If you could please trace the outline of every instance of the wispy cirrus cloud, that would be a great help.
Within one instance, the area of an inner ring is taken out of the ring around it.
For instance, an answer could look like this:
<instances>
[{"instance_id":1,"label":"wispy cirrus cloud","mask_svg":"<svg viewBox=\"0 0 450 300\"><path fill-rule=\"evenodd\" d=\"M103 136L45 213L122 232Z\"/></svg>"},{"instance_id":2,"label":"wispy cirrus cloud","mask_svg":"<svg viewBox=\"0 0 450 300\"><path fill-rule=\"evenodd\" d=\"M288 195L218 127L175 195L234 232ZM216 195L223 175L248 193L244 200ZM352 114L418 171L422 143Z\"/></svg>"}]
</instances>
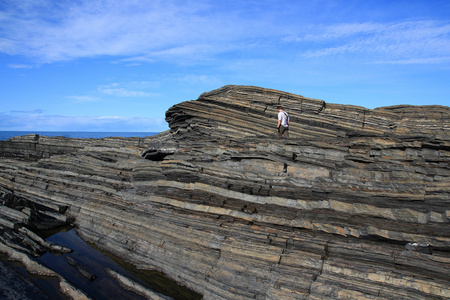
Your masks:
<instances>
[{"instance_id":1,"label":"wispy cirrus cloud","mask_svg":"<svg viewBox=\"0 0 450 300\"><path fill-rule=\"evenodd\" d=\"M13 114L42 114L45 112L41 109L34 109L32 110L14 110L10 112Z\"/></svg>"},{"instance_id":2,"label":"wispy cirrus cloud","mask_svg":"<svg viewBox=\"0 0 450 300\"><path fill-rule=\"evenodd\" d=\"M106 95L120 97L155 97L159 95L158 93L147 91L145 91L149 89L153 89L158 86L158 83L152 82L140 81L142 82L133 82L113 83L108 85L100 86L98 89L99 92Z\"/></svg>"},{"instance_id":3,"label":"wispy cirrus cloud","mask_svg":"<svg viewBox=\"0 0 450 300\"><path fill-rule=\"evenodd\" d=\"M388 23L340 24L319 28L313 33L286 38L287 40L299 43L311 43L311 47L302 54L306 57L320 57L354 55L358 55L357 59L367 60L365 62L414 64L447 62L450 55L450 24L442 22L426 21L410 21L398 23Z\"/></svg>"},{"instance_id":4,"label":"wispy cirrus cloud","mask_svg":"<svg viewBox=\"0 0 450 300\"><path fill-rule=\"evenodd\" d=\"M0 38L0 52L31 57L37 62L49 63L87 57L110 56L116 61L130 66L161 61L182 64L207 64L212 61L217 64L244 58L257 59L272 54L282 60L292 56L291 52L301 53L301 58L328 57L359 55L358 59L367 62L387 62L400 61L414 63L425 63L450 56L450 25L448 20L437 21L424 19L382 23L373 21L325 23L321 25L309 22L307 18L293 18L298 14L312 14L320 12L304 8L310 6L322 11L324 3L318 0L318 4L302 3L293 6L297 13L290 13L284 3L275 4L271 1L258 1L259 5L235 5L201 0L189 1L174 0L160 1L96 1L86 0L74 1L64 0L58 1L42 0L38 1L19 1L13 4L0 6L0 18L2 22L2 34ZM112 94L136 97L146 94L119 89L104 90Z\"/></svg>"},{"instance_id":5,"label":"wispy cirrus cloud","mask_svg":"<svg viewBox=\"0 0 450 300\"><path fill-rule=\"evenodd\" d=\"M139 91L133 91L127 90L124 88L100 88L99 90L103 93L109 95L120 97L150 97L151 95L150 93Z\"/></svg>"},{"instance_id":6,"label":"wispy cirrus cloud","mask_svg":"<svg viewBox=\"0 0 450 300\"><path fill-rule=\"evenodd\" d=\"M90 57L102 55L113 56L143 57L148 60L155 58L172 58L177 56L198 57L199 53L203 53L203 57L208 53L220 51L216 43L226 46L224 42L241 34L234 30L232 14L227 18L213 18L221 11L209 11L211 5L206 1L126 1L57 1L44 0L30 4L17 3L4 6L0 17L3 21L3 35L0 39L0 51L9 54L18 54L33 57L40 61L48 63L83 57Z\"/></svg>"},{"instance_id":7,"label":"wispy cirrus cloud","mask_svg":"<svg viewBox=\"0 0 450 300\"><path fill-rule=\"evenodd\" d=\"M155 92L151 92L155 89L159 87L159 82L139 81L140 82L134 81L136 82L130 82L112 83L107 85L103 85L96 88L96 90L87 92L87 95L72 95L64 97L71 100L75 103L81 103L98 102L105 101L105 96L109 96L126 98L155 97L159 96L159 94Z\"/></svg>"},{"instance_id":8,"label":"wispy cirrus cloud","mask_svg":"<svg viewBox=\"0 0 450 300\"><path fill-rule=\"evenodd\" d=\"M423 58L419 58L403 59L405 60L400 59L394 60L374 61L374 63L379 64L396 64L400 65L421 64L449 64L450 62L450 56L446 56L448 57L439 57Z\"/></svg>"},{"instance_id":9,"label":"wispy cirrus cloud","mask_svg":"<svg viewBox=\"0 0 450 300\"><path fill-rule=\"evenodd\" d=\"M75 96L68 96L65 98L73 100L74 102L79 103L94 102L101 101L101 98L92 96L79 96L73 95Z\"/></svg>"},{"instance_id":10,"label":"wispy cirrus cloud","mask_svg":"<svg viewBox=\"0 0 450 300\"><path fill-rule=\"evenodd\" d=\"M34 67L34 66L26 64L9 64L8 66L9 68L18 69L29 69Z\"/></svg>"},{"instance_id":11,"label":"wispy cirrus cloud","mask_svg":"<svg viewBox=\"0 0 450 300\"><path fill-rule=\"evenodd\" d=\"M200 75L196 75L190 74L191 75L182 76L184 77L175 78L175 80L182 83L194 85L199 84L211 84L219 85L221 84L220 80L213 76Z\"/></svg>"}]
</instances>

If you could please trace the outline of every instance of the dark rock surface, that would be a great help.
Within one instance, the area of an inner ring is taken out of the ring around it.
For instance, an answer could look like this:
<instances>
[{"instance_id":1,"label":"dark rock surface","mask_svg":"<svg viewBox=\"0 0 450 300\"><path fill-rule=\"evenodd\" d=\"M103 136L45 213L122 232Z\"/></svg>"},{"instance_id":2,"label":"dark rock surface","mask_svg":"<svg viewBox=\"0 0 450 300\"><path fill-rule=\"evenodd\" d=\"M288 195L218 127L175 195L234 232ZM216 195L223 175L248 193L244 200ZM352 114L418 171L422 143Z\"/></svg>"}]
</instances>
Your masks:
<instances>
[{"instance_id":1,"label":"dark rock surface","mask_svg":"<svg viewBox=\"0 0 450 300\"><path fill-rule=\"evenodd\" d=\"M450 108L443 106L391 106L372 110L361 107L334 104L274 90L244 86L226 86L217 90L202 94L197 100L184 102L170 108L165 115L171 130L152 137L87 140L26 136L0 142L0 187L34 203L67 207L66 216L73 218L82 237L144 269L157 269L209 299L450 299ZM280 103L291 116L290 138L275 138L276 108Z\"/></svg>"},{"instance_id":2,"label":"dark rock surface","mask_svg":"<svg viewBox=\"0 0 450 300\"><path fill-rule=\"evenodd\" d=\"M26 277L19 274L15 269L10 267L4 262L0 261L0 299L22 300L43 299L51 299L44 293L34 284Z\"/></svg>"}]
</instances>

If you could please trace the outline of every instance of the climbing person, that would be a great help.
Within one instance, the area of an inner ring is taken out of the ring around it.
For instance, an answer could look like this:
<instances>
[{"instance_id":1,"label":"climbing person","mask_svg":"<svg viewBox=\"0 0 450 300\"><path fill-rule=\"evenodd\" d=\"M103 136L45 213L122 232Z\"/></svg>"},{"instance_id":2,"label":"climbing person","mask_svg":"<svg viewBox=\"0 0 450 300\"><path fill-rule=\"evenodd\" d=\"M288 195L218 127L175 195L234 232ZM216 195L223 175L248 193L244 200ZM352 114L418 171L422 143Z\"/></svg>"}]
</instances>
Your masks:
<instances>
[{"instance_id":1,"label":"climbing person","mask_svg":"<svg viewBox=\"0 0 450 300\"><path fill-rule=\"evenodd\" d=\"M288 114L284 111L282 106L278 106L277 108L278 112L278 122L277 127L278 137L284 136L289 137L289 125L290 119Z\"/></svg>"}]
</instances>

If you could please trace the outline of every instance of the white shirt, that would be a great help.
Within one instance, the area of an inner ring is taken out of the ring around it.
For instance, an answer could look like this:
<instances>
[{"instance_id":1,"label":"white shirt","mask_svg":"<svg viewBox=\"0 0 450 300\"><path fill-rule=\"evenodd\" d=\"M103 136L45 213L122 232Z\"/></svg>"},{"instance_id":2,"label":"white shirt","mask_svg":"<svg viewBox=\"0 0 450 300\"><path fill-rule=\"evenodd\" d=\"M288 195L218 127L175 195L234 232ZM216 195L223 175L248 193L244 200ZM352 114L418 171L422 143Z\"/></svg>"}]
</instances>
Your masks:
<instances>
[{"instance_id":1,"label":"white shirt","mask_svg":"<svg viewBox=\"0 0 450 300\"><path fill-rule=\"evenodd\" d=\"M281 121L281 125L285 127L288 127L289 115L283 110L278 113L278 121Z\"/></svg>"}]
</instances>

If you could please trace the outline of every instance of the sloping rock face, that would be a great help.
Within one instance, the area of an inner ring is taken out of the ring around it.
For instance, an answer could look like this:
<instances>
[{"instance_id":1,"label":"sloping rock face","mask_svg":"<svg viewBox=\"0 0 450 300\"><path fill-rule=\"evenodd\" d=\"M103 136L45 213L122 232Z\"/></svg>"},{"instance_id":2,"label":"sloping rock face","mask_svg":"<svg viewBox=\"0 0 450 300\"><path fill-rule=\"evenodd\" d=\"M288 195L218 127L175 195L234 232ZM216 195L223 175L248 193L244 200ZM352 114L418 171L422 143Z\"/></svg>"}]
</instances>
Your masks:
<instances>
[{"instance_id":1,"label":"sloping rock face","mask_svg":"<svg viewBox=\"0 0 450 300\"><path fill-rule=\"evenodd\" d=\"M0 187L4 195L13 193L36 203L49 203L68 208L66 214L75 220L80 234L87 240L136 264L140 268L161 270L170 277L202 294L208 299L450 299L450 108L442 106L393 106L371 110L360 107L334 104L274 90L244 86L226 86L201 95L199 99L172 106L165 115L171 130L146 139L82 140L26 136L0 143L2 153ZM291 117L290 138L275 137L276 105L283 105Z\"/></svg>"}]
</instances>

